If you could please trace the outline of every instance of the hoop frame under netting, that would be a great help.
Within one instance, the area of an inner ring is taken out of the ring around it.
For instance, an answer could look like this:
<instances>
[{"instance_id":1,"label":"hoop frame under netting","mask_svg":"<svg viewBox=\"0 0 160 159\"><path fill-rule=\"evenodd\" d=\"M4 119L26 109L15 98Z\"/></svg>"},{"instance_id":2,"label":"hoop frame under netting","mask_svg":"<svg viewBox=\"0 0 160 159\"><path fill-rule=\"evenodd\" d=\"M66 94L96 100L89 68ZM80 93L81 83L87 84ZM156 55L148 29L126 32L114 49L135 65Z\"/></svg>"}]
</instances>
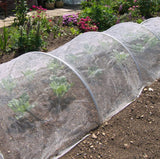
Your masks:
<instances>
[{"instance_id":1,"label":"hoop frame under netting","mask_svg":"<svg viewBox=\"0 0 160 159\"><path fill-rule=\"evenodd\" d=\"M149 83L160 77L160 30L156 24L160 24L160 18L152 18L145 21L141 24L131 23L126 23L118 24L103 32L90 32L82 34L59 48L46 54L42 52L33 52L27 53L7 63L0 65L0 118L1 122L0 129L0 133L3 137L2 142L4 146L0 146L0 158L4 159L13 158L31 158L40 159L57 158L65 153L74 145L82 139L90 130L94 129L124 108L138 97L144 87ZM10 153L5 153L10 150Z\"/></svg>"}]
</instances>

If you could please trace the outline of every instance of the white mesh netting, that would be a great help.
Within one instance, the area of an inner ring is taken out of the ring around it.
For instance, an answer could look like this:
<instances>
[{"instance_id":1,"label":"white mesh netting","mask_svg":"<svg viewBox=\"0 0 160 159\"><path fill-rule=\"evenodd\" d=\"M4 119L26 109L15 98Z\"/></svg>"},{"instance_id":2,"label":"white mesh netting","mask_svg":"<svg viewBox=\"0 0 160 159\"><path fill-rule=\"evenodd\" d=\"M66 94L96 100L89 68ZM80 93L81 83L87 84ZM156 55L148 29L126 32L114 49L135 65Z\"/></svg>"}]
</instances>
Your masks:
<instances>
[{"instance_id":1,"label":"white mesh netting","mask_svg":"<svg viewBox=\"0 0 160 159\"><path fill-rule=\"evenodd\" d=\"M132 23L130 22L118 24L103 32L90 32L82 34L59 48L48 53L34 52L27 53L9 62L0 65L0 154L0 158L9 159L44 159L55 158L63 151L77 142L91 130L95 128L100 124L121 110L134 100L140 93L143 87L149 83L160 77L160 17L148 19L141 24Z\"/></svg>"}]
</instances>

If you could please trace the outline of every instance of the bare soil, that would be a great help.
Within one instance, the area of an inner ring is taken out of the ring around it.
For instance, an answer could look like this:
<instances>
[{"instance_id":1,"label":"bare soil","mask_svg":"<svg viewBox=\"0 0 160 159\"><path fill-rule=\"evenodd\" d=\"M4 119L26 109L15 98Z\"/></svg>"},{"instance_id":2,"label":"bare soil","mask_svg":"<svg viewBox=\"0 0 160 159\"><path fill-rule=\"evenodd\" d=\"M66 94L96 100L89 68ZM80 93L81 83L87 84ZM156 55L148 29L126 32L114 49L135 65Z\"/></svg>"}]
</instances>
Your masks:
<instances>
[{"instance_id":1,"label":"bare soil","mask_svg":"<svg viewBox=\"0 0 160 159\"><path fill-rule=\"evenodd\" d=\"M145 88L142 93L138 99L116 115L97 129L89 133L92 134L83 141L79 144L67 154L60 159L64 159L96 159L100 158L105 159L159 159L160 157L160 97L160 80L157 80L151 85Z\"/></svg>"},{"instance_id":2,"label":"bare soil","mask_svg":"<svg viewBox=\"0 0 160 159\"><path fill-rule=\"evenodd\" d=\"M126 108L113 117L108 121L94 131L90 132L90 136L85 139L69 152L61 158L64 159L92 159L90 158L96 159L100 158L105 159L156 159L160 158L160 97L160 80L157 80L151 85L145 88L140 96L136 101L131 104ZM71 40L75 36L64 36L57 39L52 40L52 41L48 47L48 51L52 50L58 47ZM14 54L7 54L0 57L0 63L5 62L14 58Z\"/></svg>"}]
</instances>

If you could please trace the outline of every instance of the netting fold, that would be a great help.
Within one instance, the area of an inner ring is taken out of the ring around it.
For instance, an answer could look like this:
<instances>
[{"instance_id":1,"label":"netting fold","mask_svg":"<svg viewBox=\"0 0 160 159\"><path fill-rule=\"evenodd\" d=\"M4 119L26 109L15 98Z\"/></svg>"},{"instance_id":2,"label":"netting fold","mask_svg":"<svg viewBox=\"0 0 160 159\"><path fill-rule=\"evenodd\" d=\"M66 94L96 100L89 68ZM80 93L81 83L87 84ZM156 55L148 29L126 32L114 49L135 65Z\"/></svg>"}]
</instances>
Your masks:
<instances>
[{"instance_id":1,"label":"netting fold","mask_svg":"<svg viewBox=\"0 0 160 159\"><path fill-rule=\"evenodd\" d=\"M130 22L118 24L103 32L88 32L80 35L59 48L48 53L36 52L27 53L6 63L0 65L0 154L0 158L9 159L43 159L56 158L69 147L73 145L77 142L91 130L95 128L102 123L121 110L137 98L144 86L160 77L160 18L156 17L147 20L140 24Z\"/></svg>"}]
</instances>

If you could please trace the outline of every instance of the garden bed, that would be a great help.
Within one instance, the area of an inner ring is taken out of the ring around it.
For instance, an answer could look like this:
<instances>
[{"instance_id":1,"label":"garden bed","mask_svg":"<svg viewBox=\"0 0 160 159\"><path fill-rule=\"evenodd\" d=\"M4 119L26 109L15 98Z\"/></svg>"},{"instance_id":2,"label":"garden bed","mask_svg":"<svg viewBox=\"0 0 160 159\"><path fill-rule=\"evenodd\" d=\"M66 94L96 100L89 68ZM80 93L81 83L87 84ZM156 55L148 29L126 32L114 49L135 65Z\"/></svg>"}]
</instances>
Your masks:
<instances>
[{"instance_id":1,"label":"garden bed","mask_svg":"<svg viewBox=\"0 0 160 159\"><path fill-rule=\"evenodd\" d=\"M46 42L47 45L45 46L45 50L41 49L42 52L46 52L51 51L59 47L67 42L68 42L73 39L73 38L77 36L73 34L72 34L67 26L62 29L64 30L61 30L56 33L55 32L56 36L54 39L54 34L52 32L49 34L48 34ZM8 61L16 57L17 57L17 53L19 55L25 53L17 50L13 50L13 52L11 49L11 51L4 53L0 55L0 63L3 63ZM63 18L58 16L53 18L52 26L54 26L54 24L56 24L59 19L61 19ZM4 32L3 31L3 28L0 28L0 33ZM60 24L59 28L62 27L62 24ZM76 28L74 25L73 28ZM58 35L56 34L61 33ZM9 26L8 28L10 28Z\"/></svg>"},{"instance_id":2,"label":"garden bed","mask_svg":"<svg viewBox=\"0 0 160 159\"><path fill-rule=\"evenodd\" d=\"M151 85L145 88L142 93L138 99L116 115L97 129L89 133L92 134L88 137L67 154L60 159L82 159L86 158L87 159L96 159L100 158L103 159L109 159L113 158L126 159L130 158L131 159L149 159L154 158L156 159L160 158L160 151L159 153L160 145L160 97L160 80L157 80Z\"/></svg>"},{"instance_id":3,"label":"garden bed","mask_svg":"<svg viewBox=\"0 0 160 159\"><path fill-rule=\"evenodd\" d=\"M159 150L160 126L159 118L160 114L160 101L159 97L160 93L160 80L155 81L152 85L145 88L138 99L103 125L96 129L99 123L97 112L96 102L91 99L89 93L80 80L68 67L61 65L57 67L59 71L51 71L48 66L49 57L46 53L55 49L69 41L80 33L75 25L69 24L61 29L63 23L59 21L60 17L57 17L51 20L46 18L41 19L41 34L33 30L39 30L39 14L43 8L34 6L37 10L38 15L30 17L34 22L30 25L32 21L28 20L22 27L18 21L19 25L16 31L18 47L14 46L6 48L2 48L3 52L0 59L1 64L29 51L31 46L35 50L43 51L45 53L32 53L18 57L17 62L12 61L7 68L9 70L14 62L14 67L11 69L14 77L10 82L11 89L6 89L5 80L3 77L3 71L1 71L1 100L2 106L1 117L2 122L0 132L1 139L0 142L0 149L5 159L15 158L20 159L24 156L27 158L51 158L60 155L61 151L72 145L84 136L90 130L97 129L91 132L91 135L70 152L62 158L114 158L160 158ZM132 89L126 85L128 81L123 78L118 80L118 83L122 83L120 92L109 87L102 87L102 77L114 84L116 83L109 78L110 73L116 70L115 77L121 75L119 67L115 65L108 68L108 64L111 60L107 57L104 67L101 71L108 70L105 76L100 75L96 84L93 74L95 70L89 69L88 61L80 57L98 57L102 61L106 58L95 55L99 50L94 49L95 45L91 41L97 41L99 32L95 33L96 40L91 39L89 45L85 45L85 37L81 36L84 42L79 42L80 59L78 59L83 65L78 68L78 64L74 67L83 71L85 76L91 86L91 90L100 91L96 94L99 96L98 104L103 103L105 96L100 96L101 92L105 92L107 99L113 101L109 106L114 107L114 101L119 107L116 100L118 97L123 98L123 92L128 98L131 94L126 91ZM70 83L67 87L69 88L61 100L55 92L54 89L56 78L60 79L65 77L65 84ZM97 30L99 28L93 23L92 25L90 17L86 17L81 19L80 23L77 23L81 31ZM19 115L14 108L14 102L19 100L23 101L24 98L27 104L31 102L34 105L27 105L27 109L18 111ZM123 57L113 55L110 57L115 57L114 62L118 64L119 60L127 67L129 68L129 72L133 75L132 67L128 67L132 64L128 59L128 64L125 63ZM78 48L65 45L66 49L65 53ZM29 69L33 69L28 75L24 72L23 67ZM56 56L65 61L62 57L56 55L53 50L50 55ZM102 66L101 62L95 59L95 64ZM104 115L107 113L102 108L100 113ZM145 68L142 75L150 69ZM7 76L7 71L2 67L5 71L4 77ZM36 76L31 76L34 70ZM28 106L33 109L30 113ZM74 40L67 44L74 44ZM12 86L14 86L14 94L12 91ZM35 81L30 86L31 80ZM68 18L74 20L74 16ZM62 46L59 50L63 52ZM109 11L109 7L104 9ZM38 46L36 39L38 36ZM158 54L158 50L156 50L155 54ZM94 61L90 63L94 66ZM57 64L53 62L53 67ZM108 71L111 67L113 71ZM115 92L119 92L116 97ZM107 104L102 104L102 106L107 106ZM79 55L77 50L75 54ZM105 115L103 121L107 118ZM7 105L12 109L4 106ZM35 32L37 36L33 36ZM134 97L129 100L132 101ZM103 24L103 20L100 22ZM16 88L14 85L16 82Z\"/></svg>"},{"instance_id":4,"label":"garden bed","mask_svg":"<svg viewBox=\"0 0 160 159\"><path fill-rule=\"evenodd\" d=\"M68 159L73 158L77 159L84 158L91 158L95 159L100 158L123 158L121 159L128 158L160 158L159 146L160 122L159 118L160 114L160 101L159 97L160 93L160 81L157 80L153 85L146 87L139 98L135 102L130 105L107 122L94 131L90 132L92 134L72 150L66 155L61 158ZM14 152L14 157L9 155L11 153L9 149L9 145L11 144L11 141L6 140L4 136L4 132L0 132L2 137L0 141L1 150L10 157L7 159L16 157L18 159L18 153ZM52 50L62 45L73 38L73 36L67 36L67 39L65 36L54 40L50 43L52 44L48 46L48 50ZM52 122L45 125L43 123L42 125L45 129L45 136L49 135L51 132L50 126L54 124ZM5 55L1 59L1 63L12 59L14 54L9 54ZM15 135L13 127L11 131L11 136ZM25 130L26 132L27 128L23 129L15 130L18 131ZM27 125L27 120L22 121ZM19 132L22 137L24 132ZM21 140L21 138L17 138L17 142ZM34 130L28 128L29 132ZM6 143L7 146L4 146L4 142ZM12 122L11 125L16 124ZM26 146L27 144L22 143Z\"/></svg>"}]
</instances>

